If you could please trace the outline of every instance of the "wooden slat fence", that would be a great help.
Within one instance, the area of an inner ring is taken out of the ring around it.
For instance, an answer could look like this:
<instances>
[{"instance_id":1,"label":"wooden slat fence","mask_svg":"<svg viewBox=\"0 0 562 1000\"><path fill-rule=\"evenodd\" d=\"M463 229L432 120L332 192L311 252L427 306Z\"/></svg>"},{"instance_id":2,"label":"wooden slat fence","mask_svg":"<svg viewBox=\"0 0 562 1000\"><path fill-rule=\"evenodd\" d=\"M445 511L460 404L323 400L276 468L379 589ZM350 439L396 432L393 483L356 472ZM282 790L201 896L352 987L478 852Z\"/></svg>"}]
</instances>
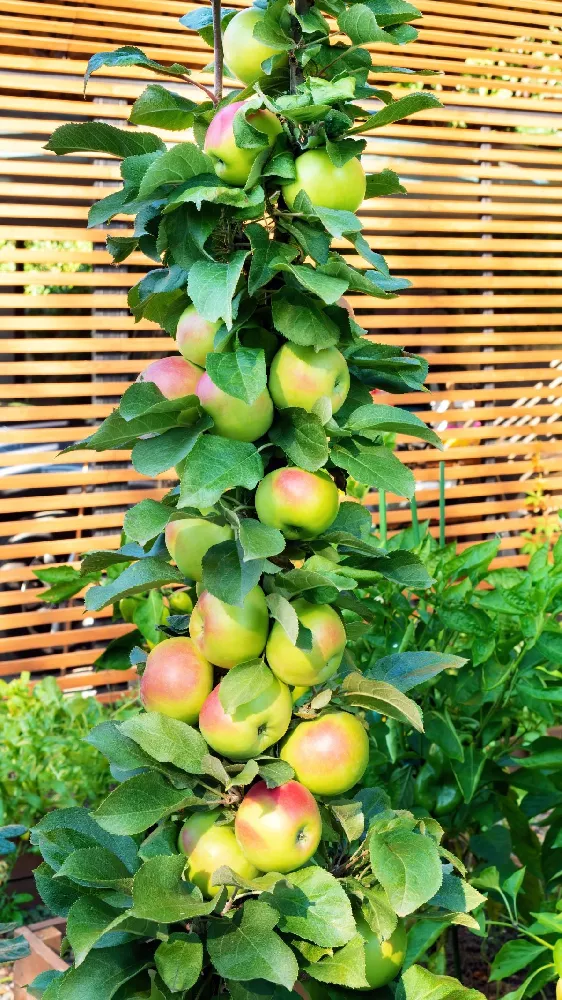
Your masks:
<instances>
[{"instance_id":1,"label":"wooden slat fence","mask_svg":"<svg viewBox=\"0 0 562 1000\"><path fill-rule=\"evenodd\" d=\"M447 538L466 544L500 532L502 565L525 565L524 534L538 524L528 492L553 521L562 495L561 445L562 415L562 152L562 3L543 0L496 0L486 5L467 1L423 0L419 41L405 47L373 46L383 68L374 78L399 94L424 87L437 89L444 106L368 136L367 164L370 169L395 168L410 195L366 202L361 212L370 244L385 254L394 273L410 277L414 286L391 303L351 296L361 321L375 338L425 354L431 365L430 396L413 393L400 398L440 432L446 444ZM126 291L151 264L140 252L115 268L104 248L105 232L86 229L88 206L111 191L120 177L116 162L107 155L55 157L42 148L56 124L101 119L125 128L130 106L151 75L140 70L101 70L91 80L86 101L82 97L82 74L91 53L128 43L139 44L155 59L188 63L204 83L209 52L197 36L179 26L177 18L196 5L167 0L69 0L63 3L4 0L0 17L0 307L6 342L0 369L0 474L4 491L0 511L3 563L0 573L0 677L28 669L37 677L45 670L59 671L64 689L115 684L124 678L109 671L93 676L94 650L129 627L112 623L107 610L85 618L79 600L57 609L42 607L33 568L46 563L78 565L82 553L94 547L116 547L125 507L145 497L163 494L167 480L149 481L130 468L127 452L55 454L61 446L84 437L112 409L117 397L149 361L170 351L171 340L148 321L135 326L126 309ZM405 441L402 448L417 477L419 513L437 533L439 452ZM409 506L389 496L389 526L396 528L409 521ZM191 85L171 82L170 87L192 97L200 95ZM129 232L131 221L123 217L111 225L120 235ZM167 132L161 135L172 144L186 136ZM428 68L442 71L438 78L423 75Z\"/></svg>"}]
</instances>

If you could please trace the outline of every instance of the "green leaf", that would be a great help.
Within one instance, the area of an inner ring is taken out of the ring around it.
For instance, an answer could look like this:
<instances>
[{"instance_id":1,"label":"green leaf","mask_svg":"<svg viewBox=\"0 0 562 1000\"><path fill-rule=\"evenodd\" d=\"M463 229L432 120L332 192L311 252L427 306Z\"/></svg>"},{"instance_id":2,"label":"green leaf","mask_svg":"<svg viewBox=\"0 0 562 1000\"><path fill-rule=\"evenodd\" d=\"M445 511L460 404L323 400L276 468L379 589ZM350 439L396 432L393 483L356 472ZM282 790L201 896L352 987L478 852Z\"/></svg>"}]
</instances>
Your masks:
<instances>
[{"instance_id":1,"label":"green leaf","mask_svg":"<svg viewBox=\"0 0 562 1000\"><path fill-rule=\"evenodd\" d=\"M141 921L131 917L127 911L119 912L99 898L84 895L74 903L69 911L66 929L66 933L74 954L75 965L80 966L93 947L99 947L100 940L107 934L117 929L117 933L112 935L113 941L107 940L106 945L122 943L126 934L144 938L151 936L157 931L157 925L145 920Z\"/></svg>"},{"instance_id":2,"label":"green leaf","mask_svg":"<svg viewBox=\"0 0 562 1000\"><path fill-rule=\"evenodd\" d=\"M401 434L422 439L442 450L443 446L437 434L413 413L397 407L374 403L370 405L361 406L350 414L344 426L351 431L367 436L372 432L376 435L385 432Z\"/></svg>"},{"instance_id":3,"label":"green leaf","mask_svg":"<svg viewBox=\"0 0 562 1000\"><path fill-rule=\"evenodd\" d=\"M224 392L249 404L253 404L267 387L267 377L264 351L260 349L247 348L239 347L236 351L227 353L208 353L206 361L207 371L213 383Z\"/></svg>"},{"instance_id":4,"label":"green leaf","mask_svg":"<svg viewBox=\"0 0 562 1000\"><path fill-rule=\"evenodd\" d=\"M85 605L88 611L96 611L125 597L170 583L184 583L184 578L178 569L158 557L147 557L136 562L129 566L115 580L104 585L90 588L85 596Z\"/></svg>"},{"instance_id":5,"label":"green leaf","mask_svg":"<svg viewBox=\"0 0 562 1000\"><path fill-rule=\"evenodd\" d=\"M344 278L329 276L310 266L280 263L276 269L290 274L308 291L319 298L326 304L332 304L338 301L348 287L348 281Z\"/></svg>"},{"instance_id":6,"label":"green leaf","mask_svg":"<svg viewBox=\"0 0 562 1000\"><path fill-rule=\"evenodd\" d=\"M149 168L144 176L140 186L139 199L147 199L158 189L166 185L180 184L198 175L213 172L212 160L201 151L194 143L187 142L176 145L159 157Z\"/></svg>"},{"instance_id":7,"label":"green leaf","mask_svg":"<svg viewBox=\"0 0 562 1000\"><path fill-rule=\"evenodd\" d=\"M444 870L441 888L429 902L430 905L437 906L453 912L468 912L474 909L486 901L486 897L467 882L455 875Z\"/></svg>"},{"instance_id":8,"label":"green leaf","mask_svg":"<svg viewBox=\"0 0 562 1000\"><path fill-rule=\"evenodd\" d=\"M164 216L160 224L158 235L159 246L165 246L170 258L178 265L187 270L191 268L195 262L203 258L211 259L210 255L204 247L213 230L217 227L220 216L220 207L212 204L206 204L204 211L200 211L194 205L187 203L180 206L173 212Z\"/></svg>"},{"instance_id":9,"label":"green leaf","mask_svg":"<svg viewBox=\"0 0 562 1000\"><path fill-rule=\"evenodd\" d=\"M45 858L51 867L58 869L63 859L78 845L68 835L80 834L80 846L102 846L122 860L131 873L138 869L137 846L134 840L127 836L110 836L92 817L85 808L74 807L60 809L45 814L31 832L31 843L40 848L44 857L46 853L44 849L45 839L50 837L59 833L65 838L62 852L57 852L58 859Z\"/></svg>"},{"instance_id":10,"label":"green leaf","mask_svg":"<svg viewBox=\"0 0 562 1000\"><path fill-rule=\"evenodd\" d=\"M336 167L340 167L352 159L361 155L365 148L366 144L366 140L357 140L350 138L345 138L338 141L333 141L327 140L326 145L326 150L331 161Z\"/></svg>"},{"instance_id":11,"label":"green leaf","mask_svg":"<svg viewBox=\"0 0 562 1000\"><path fill-rule=\"evenodd\" d=\"M95 202L88 211L88 228L100 226L118 214L122 213L130 215L135 213L126 210L128 203L134 195L134 188L132 191L129 185Z\"/></svg>"},{"instance_id":12,"label":"green leaf","mask_svg":"<svg viewBox=\"0 0 562 1000\"><path fill-rule=\"evenodd\" d=\"M313 346L318 349L333 346L338 342L340 334L339 329L326 313L306 295L296 290L285 287L275 294L272 299L272 317L275 328L289 340L302 346Z\"/></svg>"},{"instance_id":13,"label":"green leaf","mask_svg":"<svg viewBox=\"0 0 562 1000\"><path fill-rule=\"evenodd\" d=\"M354 936L356 932L355 922L348 897L338 881L332 874L320 867L310 866L291 873L289 885L285 880L278 882L271 892L260 897L280 913L279 928L281 932L292 934L310 941L320 946L337 947L347 944Z\"/></svg>"},{"instance_id":14,"label":"green leaf","mask_svg":"<svg viewBox=\"0 0 562 1000\"><path fill-rule=\"evenodd\" d=\"M450 654L420 651L391 654L376 661L374 665L368 669L367 674L371 678L388 682L404 692L420 684L424 683L444 670L458 669L467 663L466 659Z\"/></svg>"},{"instance_id":15,"label":"green leaf","mask_svg":"<svg viewBox=\"0 0 562 1000\"><path fill-rule=\"evenodd\" d=\"M188 129L193 125L194 113L198 108L198 104L158 84L149 84L134 103L129 118L130 123L138 125L144 125L162 129L179 130Z\"/></svg>"},{"instance_id":16,"label":"green leaf","mask_svg":"<svg viewBox=\"0 0 562 1000\"><path fill-rule=\"evenodd\" d=\"M180 18L179 23L191 30L198 32L207 44L211 47L213 46L213 13L211 8L205 8L201 7L194 9ZM231 8L225 7L221 9L221 26L224 28L228 22L237 11L237 8Z\"/></svg>"},{"instance_id":17,"label":"green leaf","mask_svg":"<svg viewBox=\"0 0 562 1000\"><path fill-rule=\"evenodd\" d=\"M323 227L308 221L293 218L290 222L286 219L280 220L279 225L296 239L305 251L306 255L322 265L327 262L331 240Z\"/></svg>"},{"instance_id":18,"label":"green leaf","mask_svg":"<svg viewBox=\"0 0 562 1000\"><path fill-rule=\"evenodd\" d=\"M144 752L161 763L170 763L190 774L203 774L202 762L209 749L199 732L184 722L153 711L127 718L120 726L120 731L139 745Z\"/></svg>"},{"instance_id":19,"label":"green leaf","mask_svg":"<svg viewBox=\"0 0 562 1000\"><path fill-rule=\"evenodd\" d=\"M55 129L45 148L59 155L78 152L105 152L123 158L165 149L164 143L156 135L146 132L127 131L102 122L89 122L78 124L66 124Z\"/></svg>"},{"instance_id":20,"label":"green leaf","mask_svg":"<svg viewBox=\"0 0 562 1000\"><path fill-rule=\"evenodd\" d=\"M372 710L409 724L419 731L423 733L423 725L421 712L417 704L392 685L383 681L370 679L357 672L346 675L342 686L343 696L347 704Z\"/></svg>"},{"instance_id":21,"label":"green leaf","mask_svg":"<svg viewBox=\"0 0 562 1000\"><path fill-rule=\"evenodd\" d=\"M137 237L121 237L113 235L107 235L106 242L107 249L113 259L113 263L117 264L123 261L133 252L137 249L138 241Z\"/></svg>"},{"instance_id":22,"label":"green leaf","mask_svg":"<svg viewBox=\"0 0 562 1000\"><path fill-rule=\"evenodd\" d=\"M212 426L213 422L209 415L205 414L191 427L179 427L173 428L156 437L137 441L132 451L132 464L137 471L152 478L172 468L186 457L202 434Z\"/></svg>"},{"instance_id":23,"label":"green leaf","mask_svg":"<svg viewBox=\"0 0 562 1000\"><path fill-rule=\"evenodd\" d=\"M365 445L348 440L340 441L330 449L330 457L333 463L344 470L361 484L391 492L410 499L414 496L415 484L413 473L386 447L374 445Z\"/></svg>"},{"instance_id":24,"label":"green leaf","mask_svg":"<svg viewBox=\"0 0 562 1000\"><path fill-rule=\"evenodd\" d=\"M98 807L93 816L99 825L109 833L122 834L134 834L143 832L163 818L193 802L194 798L188 790L174 788L159 772L153 771L134 776L122 783L109 794Z\"/></svg>"},{"instance_id":25,"label":"green leaf","mask_svg":"<svg viewBox=\"0 0 562 1000\"><path fill-rule=\"evenodd\" d=\"M91 74L103 66L114 67L138 65L165 75L176 76L187 76L191 74L191 70L177 62L167 66L148 58L139 48L132 46L125 46L109 52L99 52L90 57L84 78L84 89L85 89Z\"/></svg>"},{"instance_id":26,"label":"green leaf","mask_svg":"<svg viewBox=\"0 0 562 1000\"><path fill-rule=\"evenodd\" d=\"M404 917L418 909L436 894L442 883L442 868L437 846L432 838L406 829L395 828L381 832L372 831L369 843L371 865L374 873L386 891L390 902L398 915Z\"/></svg>"},{"instance_id":27,"label":"green leaf","mask_svg":"<svg viewBox=\"0 0 562 1000\"><path fill-rule=\"evenodd\" d=\"M395 347L376 343L363 339L343 352L351 368L356 370L358 376L372 386L396 393L420 390L427 375L428 367L425 360L415 355L408 354Z\"/></svg>"},{"instance_id":28,"label":"green leaf","mask_svg":"<svg viewBox=\"0 0 562 1000\"><path fill-rule=\"evenodd\" d=\"M279 914L270 906L260 900L249 900L235 914L231 921L220 920L209 924L207 946L212 963L220 976L237 981L245 981L249 979L263 978L270 982L279 984L291 990L298 975L298 965L294 954L289 947L273 930L279 920Z\"/></svg>"},{"instance_id":29,"label":"green leaf","mask_svg":"<svg viewBox=\"0 0 562 1000\"><path fill-rule=\"evenodd\" d=\"M225 787L225 791L232 787L241 787L252 783L252 782L259 772L259 766L256 760L250 758L243 766L241 770L232 775L228 783Z\"/></svg>"},{"instance_id":30,"label":"green leaf","mask_svg":"<svg viewBox=\"0 0 562 1000\"><path fill-rule=\"evenodd\" d=\"M303 409L295 407L289 407L276 414L277 419L269 431L269 437L276 445L282 449L290 460L297 466L311 472L316 471L325 465L329 457L328 440L320 417Z\"/></svg>"},{"instance_id":31,"label":"green leaf","mask_svg":"<svg viewBox=\"0 0 562 1000\"><path fill-rule=\"evenodd\" d=\"M385 169L380 172L367 175L366 199L377 197L401 194L406 194L407 190L401 185L399 177L393 170Z\"/></svg>"},{"instance_id":32,"label":"green leaf","mask_svg":"<svg viewBox=\"0 0 562 1000\"><path fill-rule=\"evenodd\" d=\"M219 699L225 712L232 716L243 706L254 700L269 689L275 682L275 676L262 660L253 660L235 666L226 673L221 682L219 692Z\"/></svg>"},{"instance_id":33,"label":"green leaf","mask_svg":"<svg viewBox=\"0 0 562 1000\"><path fill-rule=\"evenodd\" d=\"M66 858L55 877L66 877L79 884L89 887L97 887L118 888L128 892L132 883L132 875L122 861L106 848L100 847L84 848L76 850Z\"/></svg>"},{"instance_id":34,"label":"green leaf","mask_svg":"<svg viewBox=\"0 0 562 1000\"><path fill-rule=\"evenodd\" d=\"M435 743L452 759L460 761L464 761L464 748L459 737L457 729L453 723L446 708L442 714L435 712L426 712L424 716L424 723L426 735L430 742Z\"/></svg>"},{"instance_id":35,"label":"green leaf","mask_svg":"<svg viewBox=\"0 0 562 1000\"><path fill-rule=\"evenodd\" d=\"M463 794L465 803L470 803L478 787L480 779L486 760L482 752L471 743L464 750L464 759L461 761L453 759L451 764L458 786Z\"/></svg>"},{"instance_id":36,"label":"green leaf","mask_svg":"<svg viewBox=\"0 0 562 1000\"><path fill-rule=\"evenodd\" d=\"M384 126L423 110L442 107L441 103L431 92L425 91L420 93L410 94L387 105L371 116L363 123L352 130L352 135ZM363 5L354 5L354 10Z\"/></svg>"},{"instance_id":37,"label":"green leaf","mask_svg":"<svg viewBox=\"0 0 562 1000\"><path fill-rule=\"evenodd\" d=\"M90 891L68 879L55 877L55 870L44 862L34 869L35 884L40 897L51 912L58 916L66 917L71 907L84 893Z\"/></svg>"},{"instance_id":38,"label":"green leaf","mask_svg":"<svg viewBox=\"0 0 562 1000\"><path fill-rule=\"evenodd\" d=\"M354 45L361 45L373 42L393 43L394 39L378 25L377 19L367 4L355 3L336 18L341 31L348 36Z\"/></svg>"},{"instance_id":39,"label":"green leaf","mask_svg":"<svg viewBox=\"0 0 562 1000\"><path fill-rule=\"evenodd\" d=\"M379 24L384 27L403 23L418 18L422 16L421 12L413 5L402 0L368 0L369 7L376 17Z\"/></svg>"},{"instance_id":40,"label":"green leaf","mask_svg":"<svg viewBox=\"0 0 562 1000\"><path fill-rule=\"evenodd\" d=\"M53 1000L101 1000L110 1000L122 984L128 981L151 964L151 957L144 945L138 944L126 944L116 948L96 948L91 951L81 965L69 970L58 983L58 992L53 994ZM47 999L47 994L43 996Z\"/></svg>"},{"instance_id":41,"label":"green leaf","mask_svg":"<svg viewBox=\"0 0 562 1000\"><path fill-rule=\"evenodd\" d=\"M278 984L272 984L263 979L255 979L249 981L241 982L227 981L227 987L232 1000L294 1000L294 991L290 991Z\"/></svg>"},{"instance_id":42,"label":"green leaf","mask_svg":"<svg viewBox=\"0 0 562 1000\"><path fill-rule=\"evenodd\" d=\"M279 530L263 524L254 518L244 518L240 519L238 532L240 544L242 548L244 561L267 558L280 554L285 548L285 538Z\"/></svg>"},{"instance_id":43,"label":"green leaf","mask_svg":"<svg viewBox=\"0 0 562 1000\"><path fill-rule=\"evenodd\" d=\"M259 582L263 569L263 559L244 560L241 545L234 540L227 540L211 547L203 557L202 564L203 573L202 580L203 588L225 603L233 606L242 607L247 596L250 592Z\"/></svg>"},{"instance_id":44,"label":"green leaf","mask_svg":"<svg viewBox=\"0 0 562 1000\"><path fill-rule=\"evenodd\" d=\"M147 498L136 504L128 510L125 516L123 527L127 537L144 545L163 531L173 513L173 509L157 501Z\"/></svg>"},{"instance_id":45,"label":"green leaf","mask_svg":"<svg viewBox=\"0 0 562 1000\"><path fill-rule=\"evenodd\" d=\"M221 907L221 896L214 897L210 902L204 901L200 889L182 879L187 860L184 855L157 855L144 863L135 877L133 885L134 916L156 920L162 923L176 923L212 913L216 907Z\"/></svg>"},{"instance_id":46,"label":"green leaf","mask_svg":"<svg viewBox=\"0 0 562 1000\"><path fill-rule=\"evenodd\" d=\"M517 939L506 942L495 956L490 970L489 981L494 982L508 977L523 969L527 969L534 960L549 950L543 945L521 939Z\"/></svg>"},{"instance_id":47,"label":"green leaf","mask_svg":"<svg viewBox=\"0 0 562 1000\"><path fill-rule=\"evenodd\" d=\"M190 454L190 459L182 475L180 495L178 507L194 507L201 509L211 506L220 498L223 493L237 486L253 489L263 476L263 464L260 454L252 444L211 435L204 435L196 443Z\"/></svg>"},{"instance_id":48,"label":"green leaf","mask_svg":"<svg viewBox=\"0 0 562 1000\"><path fill-rule=\"evenodd\" d=\"M299 253L296 247L281 243L270 238L268 233L263 226L254 223L246 226L246 234L250 241L253 250L248 281L248 292L251 297L262 287L272 279L275 273L275 265L282 263L290 263Z\"/></svg>"},{"instance_id":49,"label":"green leaf","mask_svg":"<svg viewBox=\"0 0 562 1000\"><path fill-rule=\"evenodd\" d=\"M337 950L333 955L329 955L316 962L305 967L306 972L314 979L324 983L330 983L360 990L370 988L366 978L364 939L357 933L343 948Z\"/></svg>"},{"instance_id":50,"label":"green leaf","mask_svg":"<svg viewBox=\"0 0 562 1000\"><path fill-rule=\"evenodd\" d=\"M198 313L212 323L222 318L230 330L233 321L232 306L232 300L248 251L238 251L233 253L228 263L220 263L213 261L199 261L194 264L189 274L188 287L188 293Z\"/></svg>"},{"instance_id":51,"label":"green leaf","mask_svg":"<svg viewBox=\"0 0 562 1000\"><path fill-rule=\"evenodd\" d=\"M182 992L194 986L201 973L203 961L203 946L199 937L195 932L186 934L177 932L170 935L167 941L161 942L155 953L155 965L162 980L172 992Z\"/></svg>"},{"instance_id":52,"label":"green leaf","mask_svg":"<svg viewBox=\"0 0 562 1000\"><path fill-rule=\"evenodd\" d=\"M402 976L402 985L404 1000L484 1000L484 994L477 990L468 988L460 984L458 980L448 976L442 976L436 975L418 965L412 965Z\"/></svg>"},{"instance_id":53,"label":"green leaf","mask_svg":"<svg viewBox=\"0 0 562 1000\"><path fill-rule=\"evenodd\" d=\"M286 762L279 759L273 759L269 762L265 763L260 763L259 772L260 777L265 781L267 788L276 788L294 778L294 769Z\"/></svg>"}]
</instances>

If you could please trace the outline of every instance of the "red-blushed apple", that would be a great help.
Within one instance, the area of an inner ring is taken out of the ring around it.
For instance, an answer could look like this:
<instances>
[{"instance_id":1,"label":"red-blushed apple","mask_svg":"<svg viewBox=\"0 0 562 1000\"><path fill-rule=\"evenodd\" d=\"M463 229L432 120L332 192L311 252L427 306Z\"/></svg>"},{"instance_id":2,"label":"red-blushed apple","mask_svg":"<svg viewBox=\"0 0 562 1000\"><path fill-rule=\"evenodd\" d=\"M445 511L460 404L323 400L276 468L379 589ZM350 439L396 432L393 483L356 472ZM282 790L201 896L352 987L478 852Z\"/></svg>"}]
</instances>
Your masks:
<instances>
[{"instance_id":1,"label":"red-blushed apple","mask_svg":"<svg viewBox=\"0 0 562 1000\"><path fill-rule=\"evenodd\" d=\"M211 416L214 422L213 432L230 439L248 442L252 442L265 435L273 420L273 404L268 391L265 388L255 401L250 404L223 391L214 384L206 371L198 382L196 392L203 410Z\"/></svg>"},{"instance_id":2,"label":"red-blushed apple","mask_svg":"<svg viewBox=\"0 0 562 1000\"><path fill-rule=\"evenodd\" d=\"M213 671L211 663L201 654L192 640L186 637L174 637L165 640L154 647L148 656L140 684L141 701L147 711L154 711L190 724L196 722L201 708L213 685Z\"/></svg>"},{"instance_id":3,"label":"red-blushed apple","mask_svg":"<svg viewBox=\"0 0 562 1000\"><path fill-rule=\"evenodd\" d=\"M259 520L266 525L280 529L288 539L311 539L323 533L335 519L339 508L339 495L335 483L325 471L311 472L295 467L283 467L267 474L259 484L255 497L255 505Z\"/></svg>"},{"instance_id":4,"label":"red-blushed apple","mask_svg":"<svg viewBox=\"0 0 562 1000\"><path fill-rule=\"evenodd\" d=\"M403 923L400 919L396 928L388 940L380 942L375 932L371 929L361 913L355 914L357 929L364 941L365 946L366 976L369 986L361 989L378 989L390 983L398 973L404 962L407 944L407 933Z\"/></svg>"},{"instance_id":5,"label":"red-blushed apple","mask_svg":"<svg viewBox=\"0 0 562 1000\"><path fill-rule=\"evenodd\" d=\"M178 322L176 333L176 344L183 357L188 361L203 368L205 367L206 357L209 352L214 352L214 336L222 324L222 320L211 322L205 319L197 312L194 306L190 305L184 310Z\"/></svg>"},{"instance_id":6,"label":"red-blushed apple","mask_svg":"<svg viewBox=\"0 0 562 1000\"><path fill-rule=\"evenodd\" d=\"M224 32L223 38L224 58L229 70L246 85L251 85L266 75L261 66L263 62L273 56L279 56L283 51L272 47L254 37L253 33L255 25L264 17L265 11L256 7L251 7L237 13L228 24ZM289 60L285 52L285 62Z\"/></svg>"},{"instance_id":7,"label":"red-blushed apple","mask_svg":"<svg viewBox=\"0 0 562 1000\"><path fill-rule=\"evenodd\" d=\"M348 394L350 386L350 376L346 360L337 348L331 347L316 351L311 347L305 347L287 342L276 354L271 365L269 380L269 390L274 403L280 409L287 407L300 407L310 412L321 397L329 397L332 407L332 413L336 413L342 406Z\"/></svg>"},{"instance_id":8,"label":"red-blushed apple","mask_svg":"<svg viewBox=\"0 0 562 1000\"><path fill-rule=\"evenodd\" d=\"M274 622L266 647L266 659L273 673L290 686L305 687L322 683L338 671L346 642L346 633L340 617L329 605L314 605L301 598L291 602L301 624L312 632L312 650L303 650L294 645L279 622Z\"/></svg>"},{"instance_id":9,"label":"red-blushed apple","mask_svg":"<svg viewBox=\"0 0 562 1000\"><path fill-rule=\"evenodd\" d=\"M235 820L235 832L238 843L247 859L261 871L286 873L293 871L306 863L316 851L321 838L322 824L319 808L313 796L305 787L293 779L280 786L268 789L264 781L258 782L247 792L238 809Z\"/></svg>"},{"instance_id":10,"label":"red-blushed apple","mask_svg":"<svg viewBox=\"0 0 562 1000\"><path fill-rule=\"evenodd\" d=\"M232 826L216 823L222 814L218 809L210 812L197 812L190 816L182 828L179 838L179 850L187 855L188 861L187 878L196 885L207 898L217 895L222 887L212 885L211 880L215 871L222 866L228 866L237 874L246 879L252 879L259 874L256 868L245 856L237 842Z\"/></svg>"},{"instance_id":11,"label":"red-blushed apple","mask_svg":"<svg viewBox=\"0 0 562 1000\"><path fill-rule=\"evenodd\" d=\"M258 657L264 649L267 638L269 622L269 615L264 593L257 585L246 596L242 607L233 606L223 602L205 590L200 594L190 619L190 635L202 655L215 665L228 669L242 662Z\"/></svg>"},{"instance_id":12,"label":"red-blushed apple","mask_svg":"<svg viewBox=\"0 0 562 1000\"><path fill-rule=\"evenodd\" d=\"M202 369L178 355L166 357L152 362L137 378L136 382L153 382L164 396L168 399L174 399L194 394L202 373Z\"/></svg>"},{"instance_id":13,"label":"red-blushed apple","mask_svg":"<svg viewBox=\"0 0 562 1000\"><path fill-rule=\"evenodd\" d=\"M217 112L210 124L205 137L204 149L213 161L215 172L222 181L235 186L244 186L250 174L253 163L266 145L270 147L274 144L276 136L282 132L282 127L277 117L269 111L263 109L248 113L246 120L264 136L264 147L242 148L236 145L234 133L233 119L246 102L236 101L225 106Z\"/></svg>"},{"instance_id":14,"label":"red-blushed apple","mask_svg":"<svg viewBox=\"0 0 562 1000\"><path fill-rule=\"evenodd\" d=\"M274 744L285 734L290 723L292 712L292 700L288 687L272 675L272 682L269 688L250 701L239 707L233 715L227 714L220 701L220 684L215 687L204 702L199 717L199 728L207 743L217 752L235 761L247 760L257 756Z\"/></svg>"},{"instance_id":15,"label":"red-blushed apple","mask_svg":"<svg viewBox=\"0 0 562 1000\"><path fill-rule=\"evenodd\" d=\"M208 549L215 545L233 538L233 530L229 527L216 524L203 518L190 518L170 521L165 530L165 540L169 553L181 572L188 578L199 582L202 578L202 560Z\"/></svg>"},{"instance_id":16,"label":"red-blushed apple","mask_svg":"<svg viewBox=\"0 0 562 1000\"><path fill-rule=\"evenodd\" d=\"M367 767L369 759L369 740L364 727L357 717L346 711L329 713L315 720L300 722L285 739L280 751L280 757L293 767L296 779L316 795L325 796L341 795L353 787L361 778Z\"/></svg>"},{"instance_id":17,"label":"red-blushed apple","mask_svg":"<svg viewBox=\"0 0 562 1000\"><path fill-rule=\"evenodd\" d=\"M283 197L288 207L293 209L296 198L301 190L307 194L313 205L336 210L344 210L354 213L359 207L364 199L366 190L366 179L364 170L359 159L355 157L349 160L342 166L335 166L324 148L306 151L295 159L296 178L282 186Z\"/></svg>"}]
</instances>

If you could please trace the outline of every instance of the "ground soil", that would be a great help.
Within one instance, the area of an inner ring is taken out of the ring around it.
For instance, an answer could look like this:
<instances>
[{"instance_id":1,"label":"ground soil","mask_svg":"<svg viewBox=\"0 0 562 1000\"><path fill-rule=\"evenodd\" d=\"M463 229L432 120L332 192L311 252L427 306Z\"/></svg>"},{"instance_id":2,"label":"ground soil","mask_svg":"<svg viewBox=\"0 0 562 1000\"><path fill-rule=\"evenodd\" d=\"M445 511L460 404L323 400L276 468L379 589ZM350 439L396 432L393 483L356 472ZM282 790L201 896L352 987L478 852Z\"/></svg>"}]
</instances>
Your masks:
<instances>
[{"instance_id":1,"label":"ground soil","mask_svg":"<svg viewBox=\"0 0 562 1000\"><path fill-rule=\"evenodd\" d=\"M492 1000L496 1000L517 989L527 977L526 970L498 983L488 983L490 965L494 956L502 945L513 936L509 931L502 931L487 939L482 939L472 934L464 928L460 927L458 937L461 968L459 977L455 964L452 946L450 942L447 955L448 961L448 974L460 978L465 986L479 990ZM551 983L544 988L543 995L548 1000L555 1000L555 984Z\"/></svg>"}]
</instances>

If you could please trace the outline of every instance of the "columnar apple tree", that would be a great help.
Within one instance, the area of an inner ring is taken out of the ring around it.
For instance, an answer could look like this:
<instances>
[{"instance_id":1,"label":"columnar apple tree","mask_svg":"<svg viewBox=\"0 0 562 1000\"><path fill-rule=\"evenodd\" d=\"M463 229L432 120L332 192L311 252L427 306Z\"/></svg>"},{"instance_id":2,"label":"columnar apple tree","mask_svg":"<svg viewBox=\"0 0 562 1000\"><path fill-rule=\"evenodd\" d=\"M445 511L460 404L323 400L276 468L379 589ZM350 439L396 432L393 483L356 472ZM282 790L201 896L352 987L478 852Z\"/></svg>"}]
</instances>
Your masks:
<instances>
[{"instance_id":1,"label":"columnar apple tree","mask_svg":"<svg viewBox=\"0 0 562 1000\"><path fill-rule=\"evenodd\" d=\"M345 296L362 294L386 301L409 282L391 277L384 259L363 235L357 211L365 198L403 192L393 171L364 173L365 133L438 102L427 92L395 97L368 82L377 73L364 42L404 43L417 35L409 21L421 15L405 1L275 0L239 12L199 7L181 20L215 49L215 90L198 83L200 102L154 83L134 103L130 123L187 133L170 147L154 132L95 123L63 125L47 144L57 154L99 150L121 158L122 188L93 205L89 224L97 226L122 213L135 217L133 232L112 231L106 242L116 264L138 249L157 264L128 294L133 316L155 321L171 335L170 356L151 363L100 427L79 448L129 449L135 470L153 478L175 467L178 480L161 500L145 499L127 512L121 548L91 553L82 562L84 580L103 571L102 582L86 592L90 612L166 586L196 587L194 612L170 617L150 651L131 650L141 678L142 712L122 723L105 722L88 739L107 757L117 786L93 814L77 808L47 814L32 834L45 859L37 873L38 890L52 911L67 917L66 939L74 962L69 971L42 974L32 989L46 1000L137 1000L286 997L342 998L390 983L405 963L406 931L421 908L440 931L448 921L476 926L470 913L483 898L463 880L462 864L441 845L442 828L420 809L409 812L371 779L380 753L392 753L392 724L423 733L422 712L405 691L458 661L420 654L385 658L365 677L346 653L346 638L364 630L370 614L353 592L385 577L419 588L430 582L414 553L383 549L371 533L371 513L356 500L370 487L412 497L414 477L392 451L393 433L405 433L438 445L435 435L411 412L372 401L373 388L399 393L421 388L426 374L424 360L367 338ZM442 1000L462 995L461 985L413 964L424 948L414 933L399 994L410 1000L435 992ZM94 55L87 70L135 64L182 80L190 75L186 66L158 64L134 47ZM388 746L376 747L367 728L371 711L389 719ZM223 93L223 44L227 67L247 86Z\"/></svg>"}]
</instances>

